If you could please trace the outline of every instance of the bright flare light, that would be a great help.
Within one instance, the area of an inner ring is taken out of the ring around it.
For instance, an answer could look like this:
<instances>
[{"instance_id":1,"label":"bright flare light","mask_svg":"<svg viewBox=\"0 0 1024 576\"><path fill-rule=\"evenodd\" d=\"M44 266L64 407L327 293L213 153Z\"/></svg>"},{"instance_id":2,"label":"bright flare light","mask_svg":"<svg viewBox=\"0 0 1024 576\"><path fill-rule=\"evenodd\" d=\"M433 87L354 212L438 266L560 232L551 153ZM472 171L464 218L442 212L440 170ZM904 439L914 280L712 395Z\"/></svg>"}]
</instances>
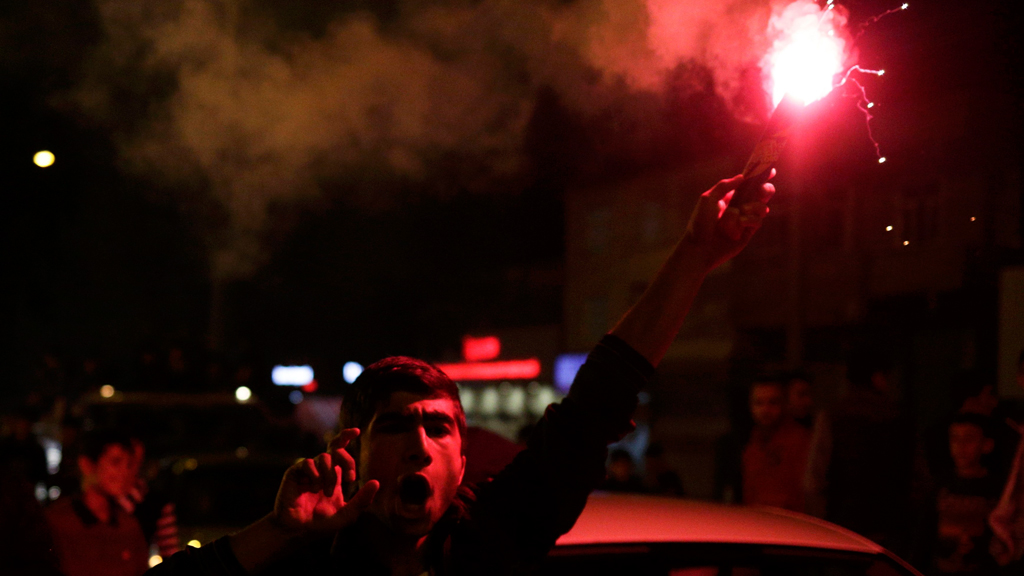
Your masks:
<instances>
[{"instance_id":1,"label":"bright flare light","mask_svg":"<svg viewBox=\"0 0 1024 576\"><path fill-rule=\"evenodd\" d=\"M798 0L773 16L769 25L769 32L775 39L771 49L766 57L765 68L770 75L773 106L778 104L786 94L806 104L819 100L832 91L835 77L843 72L845 42L841 32L846 20L842 10L836 11L830 3L825 11L815 3L807 0Z\"/></svg>"},{"instance_id":2,"label":"bright flare light","mask_svg":"<svg viewBox=\"0 0 1024 576\"><path fill-rule=\"evenodd\" d=\"M46 168L53 165L55 161L55 157L53 153L47 150L43 150L36 153L33 157L34 164L41 168Z\"/></svg>"}]
</instances>

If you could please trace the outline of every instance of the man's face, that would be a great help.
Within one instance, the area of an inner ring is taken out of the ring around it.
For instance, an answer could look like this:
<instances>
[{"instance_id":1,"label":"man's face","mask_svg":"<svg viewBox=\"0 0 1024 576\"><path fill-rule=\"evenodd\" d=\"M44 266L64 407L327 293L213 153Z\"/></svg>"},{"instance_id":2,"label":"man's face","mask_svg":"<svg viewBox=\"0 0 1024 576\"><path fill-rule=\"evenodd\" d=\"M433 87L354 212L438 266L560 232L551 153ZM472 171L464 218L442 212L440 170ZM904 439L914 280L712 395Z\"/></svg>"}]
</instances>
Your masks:
<instances>
[{"instance_id":1,"label":"man's face","mask_svg":"<svg viewBox=\"0 0 1024 576\"><path fill-rule=\"evenodd\" d=\"M788 384L787 402L787 408L791 416L795 418L805 418L811 415L813 404L813 398L810 383L801 379L794 379Z\"/></svg>"},{"instance_id":2,"label":"man's face","mask_svg":"<svg viewBox=\"0 0 1024 576\"><path fill-rule=\"evenodd\" d=\"M750 406L751 414L755 424L761 427L771 427L776 425L781 419L783 408L783 393L781 387L775 384L759 383L752 387L750 395Z\"/></svg>"},{"instance_id":3,"label":"man's face","mask_svg":"<svg viewBox=\"0 0 1024 576\"><path fill-rule=\"evenodd\" d=\"M442 516L453 500L465 469L465 458L462 453L462 440L458 429L456 404L448 398L431 398L408 392L397 392L377 412L367 427L360 446L359 470L362 482L373 479L380 481L380 488L369 510L396 532L417 536L425 535Z\"/></svg>"},{"instance_id":4,"label":"man's face","mask_svg":"<svg viewBox=\"0 0 1024 576\"><path fill-rule=\"evenodd\" d=\"M94 462L83 456L79 460L85 484L96 487L105 494L112 497L117 497L126 494L132 483L135 475L132 468L132 455L121 444L109 444L98 459Z\"/></svg>"},{"instance_id":5,"label":"man's face","mask_svg":"<svg viewBox=\"0 0 1024 576\"><path fill-rule=\"evenodd\" d=\"M955 423L950 426L949 432L950 452L957 470L970 470L979 467L983 455L992 451L992 441L984 436L982 429L976 425L968 423Z\"/></svg>"}]
</instances>

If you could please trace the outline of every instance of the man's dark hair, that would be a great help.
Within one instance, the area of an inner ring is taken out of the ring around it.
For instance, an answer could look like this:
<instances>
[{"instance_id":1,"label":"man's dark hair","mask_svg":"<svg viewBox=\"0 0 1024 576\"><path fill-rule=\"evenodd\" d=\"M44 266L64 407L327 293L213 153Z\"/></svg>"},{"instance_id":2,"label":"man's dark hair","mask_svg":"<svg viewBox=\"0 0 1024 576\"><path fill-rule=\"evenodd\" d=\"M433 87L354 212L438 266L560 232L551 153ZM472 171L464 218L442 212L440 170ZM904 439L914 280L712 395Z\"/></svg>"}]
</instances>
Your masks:
<instances>
[{"instance_id":1,"label":"man's dark hair","mask_svg":"<svg viewBox=\"0 0 1024 576\"><path fill-rule=\"evenodd\" d=\"M983 392L986 387L990 387L994 392L994 385L995 379L993 375L986 374L976 369L974 370L963 370L958 372L953 376L951 384L951 397L954 409L960 409L968 399L979 396Z\"/></svg>"},{"instance_id":2,"label":"man's dark hair","mask_svg":"<svg viewBox=\"0 0 1024 576\"><path fill-rule=\"evenodd\" d=\"M755 387L764 386L772 386L778 388L783 393L785 393L787 386L781 378L774 374L763 374L754 378L750 383L748 387L748 393L753 391Z\"/></svg>"},{"instance_id":3,"label":"man's dark hair","mask_svg":"<svg viewBox=\"0 0 1024 576\"><path fill-rule=\"evenodd\" d=\"M893 372L894 364L889 354L876 345L868 345L860 347L852 352L847 362L847 378L852 385L863 388L870 388L872 384L872 377L876 374Z\"/></svg>"},{"instance_id":4,"label":"man's dark hair","mask_svg":"<svg viewBox=\"0 0 1024 576\"><path fill-rule=\"evenodd\" d=\"M977 413L962 412L954 415L950 421L949 427L959 424L967 424L976 426L981 430L984 437L988 439L993 439L993 422L991 418Z\"/></svg>"},{"instance_id":5,"label":"man's dark hair","mask_svg":"<svg viewBox=\"0 0 1024 576\"><path fill-rule=\"evenodd\" d=\"M803 370L795 370L784 373L783 380L786 384L787 389L794 381L800 380L812 385L812 387L814 383L810 374Z\"/></svg>"},{"instance_id":6,"label":"man's dark hair","mask_svg":"<svg viewBox=\"0 0 1024 576\"><path fill-rule=\"evenodd\" d=\"M87 458L93 462L97 462L110 445L117 445L121 446L130 453L132 449L131 444L131 438L128 434L118 430L105 428L91 431L82 436L79 455Z\"/></svg>"},{"instance_id":7,"label":"man's dark hair","mask_svg":"<svg viewBox=\"0 0 1024 576\"><path fill-rule=\"evenodd\" d=\"M1018 362L1017 364L1018 372L1024 371L1024 349L1022 349L1018 357Z\"/></svg>"},{"instance_id":8,"label":"man's dark hair","mask_svg":"<svg viewBox=\"0 0 1024 576\"><path fill-rule=\"evenodd\" d=\"M456 408L456 420L464 454L466 439L466 421L457 386L444 372L429 363L411 357L393 356L381 360L367 367L355 381L345 390L339 419L340 429L357 427L364 433L377 411L390 400L391 395L397 392L409 392L423 395L429 398L446 398L452 400ZM359 437L349 444L348 450L358 461L359 447Z\"/></svg>"}]
</instances>

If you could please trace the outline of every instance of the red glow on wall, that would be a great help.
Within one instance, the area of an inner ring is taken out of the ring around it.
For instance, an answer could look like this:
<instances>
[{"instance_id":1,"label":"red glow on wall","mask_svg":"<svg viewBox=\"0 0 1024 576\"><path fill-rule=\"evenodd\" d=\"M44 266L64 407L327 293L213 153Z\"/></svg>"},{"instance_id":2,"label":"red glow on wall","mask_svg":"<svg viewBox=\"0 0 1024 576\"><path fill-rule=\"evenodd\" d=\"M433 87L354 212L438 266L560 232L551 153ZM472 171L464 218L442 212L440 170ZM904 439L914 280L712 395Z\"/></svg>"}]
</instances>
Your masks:
<instances>
[{"instance_id":1,"label":"red glow on wall","mask_svg":"<svg viewBox=\"0 0 1024 576\"><path fill-rule=\"evenodd\" d=\"M463 347L463 358L468 362L474 362L492 360L499 356L501 347L499 338L495 336L487 336L478 338L469 336L464 336L462 341Z\"/></svg>"},{"instance_id":2,"label":"red glow on wall","mask_svg":"<svg viewBox=\"0 0 1024 576\"><path fill-rule=\"evenodd\" d=\"M437 367L446 373L452 380L461 381L506 380L519 379L532 379L538 377L541 371L541 365L539 359L535 358L494 362L474 362L443 364L438 364Z\"/></svg>"},{"instance_id":3,"label":"red glow on wall","mask_svg":"<svg viewBox=\"0 0 1024 576\"><path fill-rule=\"evenodd\" d=\"M318 382L314 379L307 384L301 387L301 390L308 393L314 393L318 388Z\"/></svg>"}]
</instances>

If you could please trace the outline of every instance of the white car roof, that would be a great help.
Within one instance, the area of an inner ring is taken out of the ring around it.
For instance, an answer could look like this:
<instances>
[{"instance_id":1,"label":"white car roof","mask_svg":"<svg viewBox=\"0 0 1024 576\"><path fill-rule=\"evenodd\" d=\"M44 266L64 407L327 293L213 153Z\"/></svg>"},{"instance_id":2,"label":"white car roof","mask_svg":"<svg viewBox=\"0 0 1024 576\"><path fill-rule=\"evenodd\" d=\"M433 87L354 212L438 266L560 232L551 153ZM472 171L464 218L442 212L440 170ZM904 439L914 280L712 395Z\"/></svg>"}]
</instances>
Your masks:
<instances>
[{"instance_id":1,"label":"white car roof","mask_svg":"<svg viewBox=\"0 0 1024 576\"><path fill-rule=\"evenodd\" d=\"M816 518L776 508L740 506L690 500L604 493L594 493L590 498L582 514L572 529L558 540L557 545L588 545L592 544L681 542L688 543L729 543L794 546L869 553L885 553L884 549L875 542L835 525Z\"/></svg>"}]
</instances>

